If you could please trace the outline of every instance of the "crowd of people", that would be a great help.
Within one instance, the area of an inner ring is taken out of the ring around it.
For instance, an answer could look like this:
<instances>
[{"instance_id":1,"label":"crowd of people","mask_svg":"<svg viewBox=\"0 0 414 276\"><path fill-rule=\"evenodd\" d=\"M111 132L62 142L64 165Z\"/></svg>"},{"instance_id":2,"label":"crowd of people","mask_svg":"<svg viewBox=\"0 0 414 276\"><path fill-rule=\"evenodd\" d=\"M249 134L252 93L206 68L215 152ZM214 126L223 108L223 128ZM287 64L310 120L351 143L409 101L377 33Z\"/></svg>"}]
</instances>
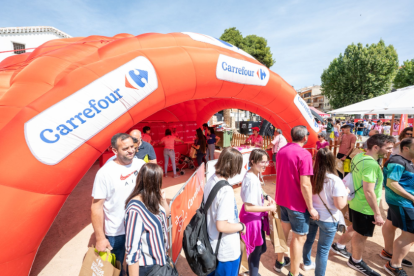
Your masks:
<instances>
[{"instance_id":1,"label":"crowd of people","mask_svg":"<svg viewBox=\"0 0 414 276\"><path fill-rule=\"evenodd\" d=\"M233 189L229 185L220 189L207 214L207 230L212 250L218 249L216 270L209 275L238 275L241 258L240 237L245 242L250 276L258 276L261 255L267 250L265 235L269 232L268 211L279 212L285 237L291 236L289 257L282 253L275 254L274 271L281 272L283 267L289 267L289 276L301 276L300 270L315 270L315 275L325 275L329 250L347 259L347 265L365 275L372 276L380 275L366 264L363 259L367 239L373 236L375 227L382 227L385 246L379 256L387 261L383 267L391 275L407 275L402 267L413 265L405 258L414 242L414 169L412 161L414 157L414 141L411 128L406 128L397 139L374 128L369 131L370 137L366 142L366 152L350 157L357 138L348 124L334 124L329 120L326 131L318 136L316 159L304 147L310 134L305 126L296 126L291 129L292 142L288 143L280 130L276 130L271 146L276 168L276 187L274 200L262 190L260 176L269 164L270 157L264 149L254 149L249 156L249 169L242 182L240 195L243 205L239 211ZM167 218L170 212L162 186L163 169L155 163L151 141L146 142L139 131L135 130L128 134L119 133L112 137L111 144L115 156L98 171L93 187L92 220L96 238L97 251L111 250L122 264L125 258L128 275L147 275L154 266L163 266L167 264L168 236ZM204 190L204 202L215 184L241 173L243 162L242 154L236 149L229 147L222 151L215 166L215 173L207 180ZM192 146L197 152L197 159L204 157L209 150L215 130L207 128L204 133L198 128L196 141ZM336 159L350 159L353 184L352 189L341 180L346 177L336 170ZM340 145L337 157L329 149L328 131L337 132ZM166 161L170 158L173 142L178 140L168 132L162 142L166 147L164 154ZM380 206L383 186L385 189L385 199L389 207L386 219L382 217ZM312 261L311 252L318 230L319 234L316 258ZM388 155L392 155L382 168L378 161ZM344 216L347 211L352 225L346 228ZM338 242L332 243L337 232L343 232ZM396 228L402 229L402 234L395 238ZM348 251L346 246L351 241L352 250ZM214 158L210 152L208 158ZM219 235L221 240L218 246Z\"/></svg>"}]
</instances>

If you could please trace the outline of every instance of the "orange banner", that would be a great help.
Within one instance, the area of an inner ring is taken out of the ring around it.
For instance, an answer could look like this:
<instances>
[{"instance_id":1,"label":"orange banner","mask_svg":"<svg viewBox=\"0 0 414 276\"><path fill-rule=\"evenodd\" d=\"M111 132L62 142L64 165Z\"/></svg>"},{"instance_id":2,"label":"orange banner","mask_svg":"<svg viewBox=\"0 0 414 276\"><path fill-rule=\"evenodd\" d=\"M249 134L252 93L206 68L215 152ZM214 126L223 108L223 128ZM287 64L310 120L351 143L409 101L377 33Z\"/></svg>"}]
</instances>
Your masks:
<instances>
[{"instance_id":1,"label":"orange banner","mask_svg":"<svg viewBox=\"0 0 414 276\"><path fill-rule=\"evenodd\" d=\"M400 120L400 122L398 134L400 134L408 125L408 115L406 114L402 114Z\"/></svg>"},{"instance_id":2,"label":"orange banner","mask_svg":"<svg viewBox=\"0 0 414 276\"><path fill-rule=\"evenodd\" d=\"M205 168L203 162L195 174L189 179L185 185L184 189L174 200L171 206L171 211L172 233L172 259L176 262L182 248L183 232L193 216L195 215L196 211L200 206L203 198L203 194L205 183Z\"/></svg>"}]
</instances>

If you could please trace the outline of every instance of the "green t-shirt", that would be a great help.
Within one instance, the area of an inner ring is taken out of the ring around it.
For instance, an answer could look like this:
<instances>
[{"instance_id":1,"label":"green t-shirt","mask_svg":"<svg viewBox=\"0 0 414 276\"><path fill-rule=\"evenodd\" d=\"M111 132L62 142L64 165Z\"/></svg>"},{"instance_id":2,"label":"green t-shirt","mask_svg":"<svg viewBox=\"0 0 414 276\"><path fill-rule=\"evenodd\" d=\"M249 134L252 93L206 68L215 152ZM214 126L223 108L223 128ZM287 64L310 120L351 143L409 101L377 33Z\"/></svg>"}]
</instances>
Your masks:
<instances>
[{"instance_id":1,"label":"green t-shirt","mask_svg":"<svg viewBox=\"0 0 414 276\"><path fill-rule=\"evenodd\" d=\"M381 168L376 160L372 157L363 153L356 155L352 160L351 165L352 175L354 184L355 191L362 186L362 181L370 183L376 183L374 191L376 195L377 199L377 203L379 207L382 193L383 174ZM354 210L363 214L370 215L374 215L374 213L367 201L364 192L362 188L356 192L354 199L349 202L349 207Z\"/></svg>"}]
</instances>

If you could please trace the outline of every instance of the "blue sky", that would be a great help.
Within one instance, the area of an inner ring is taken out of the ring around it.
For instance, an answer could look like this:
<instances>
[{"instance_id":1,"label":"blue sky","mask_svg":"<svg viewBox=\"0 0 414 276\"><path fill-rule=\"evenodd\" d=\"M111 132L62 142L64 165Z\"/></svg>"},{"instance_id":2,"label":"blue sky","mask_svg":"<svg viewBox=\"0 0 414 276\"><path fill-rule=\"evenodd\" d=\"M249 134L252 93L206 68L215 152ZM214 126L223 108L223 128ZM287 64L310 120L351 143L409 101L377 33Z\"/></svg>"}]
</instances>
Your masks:
<instances>
[{"instance_id":1,"label":"blue sky","mask_svg":"<svg viewBox=\"0 0 414 276\"><path fill-rule=\"evenodd\" d=\"M55 0L12 1L0 0L0 27L33 26L53 26L73 36L103 35L110 36L120 33L128 33L136 35L149 32L165 33L187 31L201 33L219 37L227 27L237 27L244 35L255 34L266 38L277 62L271 69L296 88L300 88L320 83L320 75L333 59L343 52L347 45L360 42L364 44L376 43L382 38L386 44L393 44L399 55L400 64L405 60L414 58L414 1L410 0L385 0L366 1L362 0L332 1L282 1L278 0L268 1L167 1L109 1Z\"/></svg>"}]
</instances>

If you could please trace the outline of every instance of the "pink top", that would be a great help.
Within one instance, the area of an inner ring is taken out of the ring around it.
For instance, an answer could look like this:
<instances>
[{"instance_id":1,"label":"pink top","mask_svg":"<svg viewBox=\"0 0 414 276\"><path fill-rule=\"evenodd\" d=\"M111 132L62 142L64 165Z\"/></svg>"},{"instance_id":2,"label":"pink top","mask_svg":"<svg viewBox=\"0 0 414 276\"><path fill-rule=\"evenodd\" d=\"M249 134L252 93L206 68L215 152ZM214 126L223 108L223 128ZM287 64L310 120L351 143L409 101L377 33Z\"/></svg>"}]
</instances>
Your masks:
<instances>
[{"instance_id":1,"label":"pink top","mask_svg":"<svg viewBox=\"0 0 414 276\"><path fill-rule=\"evenodd\" d=\"M250 141L254 146L262 144L263 140L263 137L259 135L255 136L253 133L247 140L248 141Z\"/></svg>"},{"instance_id":2,"label":"pink top","mask_svg":"<svg viewBox=\"0 0 414 276\"><path fill-rule=\"evenodd\" d=\"M329 146L329 142L327 141L326 141L322 143L319 141L316 142L317 150L318 150L322 148L326 148L324 147Z\"/></svg>"},{"instance_id":3,"label":"pink top","mask_svg":"<svg viewBox=\"0 0 414 276\"><path fill-rule=\"evenodd\" d=\"M272 151L272 153L276 153L283 147L287 145L287 141L285 137L281 134L279 134L273 139L271 143L273 144Z\"/></svg>"},{"instance_id":4,"label":"pink top","mask_svg":"<svg viewBox=\"0 0 414 276\"><path fill-rule=\"evenodd\" d=\"M286 146L279 150L277 157L276 169L277 173L276 198L276 203L281 206L283 206L291 210L304 213L307 209L307 207L301 191L300 182L300 176L309 176L313 175L312 158L310 152L295 143L288 143Z\"/></svg>"},{"instance_id":5,"label":"pink top","mask_svg":"<svg viewBox=\"0 0 414 276\"><path fill-rule=\"evenodd\" d=\"M165 144L165 149L170 149L174 150L175 136L171 135L169 135L164 137L160 140Z\"/></svg>"},{"instance_id":6,"label":"pink top","mask_svg":"<svg viewBox=\"0 0 414 276\"><path fill-rule=\"evenodd\" d=\"M373 129L376 130L380 131L378 132L381 133L382 133L383 129L383 126L381 125L375 124Z\"/></svg>"},{"instance_id":7,"label":"pink top","mask_svg":"<svg viewBox=\"0 0 414 276\"><path fill-rule=\"evenodd\" d=\"M146 142L150 143L152 139L150 135L146 133L142 134L142 140Z\"/></svg>"}]
</instances>

